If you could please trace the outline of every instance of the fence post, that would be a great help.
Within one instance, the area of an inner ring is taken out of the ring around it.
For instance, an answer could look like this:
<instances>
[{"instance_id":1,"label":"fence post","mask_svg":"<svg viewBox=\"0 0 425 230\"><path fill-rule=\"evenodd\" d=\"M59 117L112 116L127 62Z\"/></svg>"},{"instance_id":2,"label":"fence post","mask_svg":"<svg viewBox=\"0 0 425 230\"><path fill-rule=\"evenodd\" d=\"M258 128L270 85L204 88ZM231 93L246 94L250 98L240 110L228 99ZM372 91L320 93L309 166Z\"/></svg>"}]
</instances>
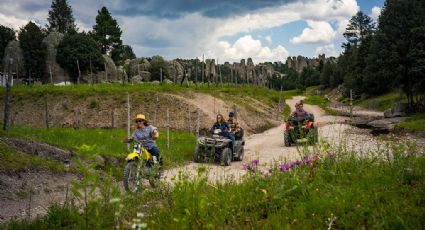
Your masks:
<instances>
[{"instance_id":1,"label":"fence post","mask_svg":"<svg viewBox=\"0 0 425 230\"><path fill-rule=\"evenodd\" d=\"M115 127L115 123L114 125L115 121L114 119L115 113L115 108L114 108L111 113L111 127L112 129Z\"/></svg>"},{"instance_id":2,"label":"fence post","mask_svg":"<svg viewBox=\"0 0 425 230\"><path fill-rule=\"evenodd\" d=\"M189 132L192 133L192 127L191 116L191 112L189 107L188 112L188 121L189 125L188 123L189 128Z\"/></svg>"},{"instance_id":3,"label":"fence post","mask_svg":"<svg viewBox=\"0 0 425 230\"><path fill-rule=\"evenodd\" d=\"M79 60L77 60L77 64L78 72L77 84L80 84L81 73L79 64Z\"/></svg>"},{"instance_id":4,"label":"fence post","mask_svg":"<svg viewBox=\"0 0 425 230\"><path fill-rule=\"evenodd\" d=\"M157 115L158 111L159 101L158 94L156 98L156 103L154 117L154 126L157 126Z\"/></svg>"},{"instance_id":5,"label":"fence post","mask_svg":"<svg viewBox=\"0 0 425 230\"><path fill-rule=\"evenodd\" d=\"M129 138L131 134L130 133L130 108L131 110L130 103L130 96L128 92L127 93L127 135ZM127 151L130 151L130 143L127 143Z\"/></svg>"},{"instance_id":6,"label":"fence post","mask_svg":"<svg viewBox=\"0 0 425 230\"><path fill-rule=\"evenodd\" d=\"M197 110L197 117L196 132L196 138L200 137L199 136L200 122L200 116L199 107Z\"/></svg>"},{"instance_id":7,"label":"fence post","mask_svg":"<svg viewBox=\"0 0 425 230\"><path fill-rule=\"evenodd\" d=\"M170 128L169 113L169 108L167 108L167 149L169 149L170 145L170 133L169 128Z\"/></svg>"},{"instance_id":8,"label":"fence post","mask_svg":"<svg viewBox=\"0 0 425 230\"><path fill-rule=\"evenodd\" d=\"M233 108L234 116L237 120L238 119L237 114L237 109L236 104L233 104Z\"/></svg>"},{"instance_id":9,"label":"fence post","mask_svg":"<svg viewBox=\"0 0 425 230\"><path fill-rule=\"evenodd\" d=\"M352 111L353 109L353 92L351 88L350 93L350 120L352 123L353 119L352 121L353 117Z\"/></svg>"},{"instance_id":10,"label":"fence post","mask_svg":"<svg viewBox=\"0 0 425 230\"><path fill-rule=\"evenodd\" d=\"M49 129L49 118L48 107L47 100L47 96L45 96L44 99L45 115L45 124L47 129Z\"/></svg>"},{"instance_id":11,"label":"fence post","mask_svg":"<svg viewBox=\"0 0 425 230\"><path fill-rule=\"evenodd\" d=\"M51 64L49 64L49 72L51 84L53 84L53 79L51 67Z\"/></svg>"},{"instance_id":12,"label":"fence post","mask_svg":"<svg viewBox=\"0 0 425 230\"><path fill-rule=\"evenodd\" d=\"M3 130L8 130L9 126L9 122L11 115L11 96L12 98L11 91L11 68L10 70L13 60L14 59L9 59L8 68L8 75L6 79L5 106L4 115Z\"/></svg>"}]
</instances>

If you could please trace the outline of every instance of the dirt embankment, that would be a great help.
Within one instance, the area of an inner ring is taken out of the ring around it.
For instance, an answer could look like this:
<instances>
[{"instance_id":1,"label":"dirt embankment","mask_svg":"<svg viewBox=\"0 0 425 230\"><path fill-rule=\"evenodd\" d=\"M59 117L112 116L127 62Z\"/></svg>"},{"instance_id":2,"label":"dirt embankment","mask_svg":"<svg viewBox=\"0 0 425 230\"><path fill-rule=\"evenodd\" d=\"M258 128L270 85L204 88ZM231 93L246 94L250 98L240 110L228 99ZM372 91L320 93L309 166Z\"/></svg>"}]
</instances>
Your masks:
<instances>
[{"instance_id":1,"label":"dirt embankment","mask_svg":"<svg viewBox=\"0 0 425 230\"><path fill-rule=\"evenodd\" d=\"M226 102L208 94L193 92L189 90L187 92L176 94L157 92L139 92L130 94L131 114L132 118L137 113L144 113L152 124L162 128L166 127L167 121L167 108L171 117L169 124L172 129L185 130L195 130L198 108L200 112L199 117L202 130L209 129L215 120L216 114L221 113L227 117L228 112L236 108L240 120L248 133L254 133L263 131L273 126L276 122L276 116L271 113L274 109L254 99L248 98L253 103L257 103L257 110L253 111L243 105ZM28 127L46 127L46 109L47 107L48 126L55 127L118 128L125 128L127 120L127 95L99 94L83 96L69 94L37 96L31 95L17 95L12 98L12 113L11 124ZM0 107L2 107L3 100L0 100ZM2 119L3 113L0 113L0 119Z\"/></svg>"}]
</instances>

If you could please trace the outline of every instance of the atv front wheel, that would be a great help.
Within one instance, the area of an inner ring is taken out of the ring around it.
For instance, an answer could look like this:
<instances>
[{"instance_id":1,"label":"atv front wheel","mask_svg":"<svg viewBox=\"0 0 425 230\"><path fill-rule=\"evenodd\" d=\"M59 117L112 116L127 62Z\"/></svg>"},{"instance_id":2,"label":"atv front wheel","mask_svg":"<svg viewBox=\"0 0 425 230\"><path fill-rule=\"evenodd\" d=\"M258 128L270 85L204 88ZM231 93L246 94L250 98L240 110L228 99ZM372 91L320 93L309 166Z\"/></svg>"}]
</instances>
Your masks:
<instances>
[{"instance_id":1,"label":"atv front wheel","mask_svg":"<svg viewBox=\"0 0 425 230\"><path fill-rule=\"evenodd\" d=\"M286 147L290 147L291 145L291 139L290 134L286 129L284 132L284 144Z\"/></svg>"},{"instance_id":2,"label":"atv front wheel","mask_svg":"<svg viewBox=\"0 0 425 230\"><path fill-rule=\"evenodd\" d=\"M241 151L240 149L239 154L237 154L234 158L235 161L242 161L244 156L244 149L242 145Z\"/></svg>"},{"instance_id":3,"label":"atv front wheel","mask_svg":"<svg viewBox=\"0 0 425 230\"><path fill-rule=\"evenodd\" d=\"M220 158L221 163L225 165L225 166L229 166L231 164L232 158L232 152L230 148L227 148L223 149L223 150L221 154L221 160Z\"/></svg>"},{"instance_id":4,"label":"atv front wheel","mask_svg":"<svg viewBox=\"0 0 425 230\"><path fill-rule=\"evenodd\" d=\"M193 161L197 163L200 163L199 147L198 145L197 145L196 145L193 155Z\"/></svg>"}]
</instances>

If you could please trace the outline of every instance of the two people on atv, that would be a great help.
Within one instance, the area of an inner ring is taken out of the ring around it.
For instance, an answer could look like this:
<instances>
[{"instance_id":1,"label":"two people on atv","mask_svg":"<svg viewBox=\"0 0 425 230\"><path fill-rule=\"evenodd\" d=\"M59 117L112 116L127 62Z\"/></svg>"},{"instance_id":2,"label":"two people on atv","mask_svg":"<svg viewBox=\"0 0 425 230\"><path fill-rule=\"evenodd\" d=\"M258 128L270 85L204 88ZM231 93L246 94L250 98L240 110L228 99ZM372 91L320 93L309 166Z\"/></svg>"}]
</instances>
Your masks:
<instances>
[{"instance_id":1,"label":"two people on atv","mask_svg":"<svg viewBox=\"0 0 425 230\"><path fill-rule=\"evenodd\" d=\"M317 127L317 123L314 120L314 115L311 113L309 113L303 109L303 100L302 100L295 104L295 110L291 115L288 120L293 126L303 125L304 123L304 122L308 121L313 122L314 127Z\"/></svg>"},{"instance_id":2,"label":"two people on atv","mask_svg":"<svg viewBox=\"0 0 425 230\"><path fill-rule=\"evenodd\" d=\"M232 142L232 146L235 146L235 141L238 140L242 140L243 138L243 130L240 126L235 117L234 111L229 113L229 118L227 122L224 119L223 115L219 114L217 116L216 121L212 127L211 130L211 134L214 134L214 131L218 129L222 132L218 135L229 138Z\"/></svg>"}]
</instances>

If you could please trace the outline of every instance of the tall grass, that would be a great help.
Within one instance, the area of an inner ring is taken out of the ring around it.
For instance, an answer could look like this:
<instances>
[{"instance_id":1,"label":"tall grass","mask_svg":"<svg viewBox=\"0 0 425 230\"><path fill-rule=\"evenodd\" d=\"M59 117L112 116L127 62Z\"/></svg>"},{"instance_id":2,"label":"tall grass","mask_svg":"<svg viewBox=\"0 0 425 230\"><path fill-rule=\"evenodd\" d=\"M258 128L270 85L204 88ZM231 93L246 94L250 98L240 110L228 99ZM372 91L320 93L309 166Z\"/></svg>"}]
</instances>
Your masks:
<instances>
[{"instance_id":1,"label":"tall grass","mask_svg":"<svg viewBox=\"0 0 425 230\"><path fill-rule=\"evenodd\" d=\"M425 133L425 114L423 113L421 114L417 114L413 116L408 118L408 119L397 124L397 128L400 129L407 131Z\"/></svg>"},{"instance_id":2,"label":"tall grass","mask_svg":"<svg viewBox=\"0 0 425 230\"><path fill-rule=\"evenodd\" d=\"M294 168L289 171L282 172L275 170L267 176L257 173L250 173L240 184L231 184L227 183L213 184L207 181L204 169L199 168L200 176L191 181L181 176L174 186L163 185L153 190L146 190L140 195L121 196L120 201L123 207L118 218L107 229L117 225L122 228L145 227L152 229L189 229L356 229L422 229L425 223L425 159L416 149L393 146L391 159L380 156L376 157L360 158L353 154L334 152L330 158L324 155L315 163ZM58 209L54 206L48 216L34 222L25 223L13 222L8 226L18 226L23 229L39 228L45 229L59 219L72 218L73 225L62 225L62 227L71 226L84 229L83 218L75 209L70 208ZM102 225L113 218L113 208L100 209L98 216L107 217L95 220L93 215L89 228Z\"/></svg>"},{"instance_id":3,"label":"tall grass","mask_svg":"<svg viewBox=\"0 0 425 230\"><path fill-rule=\"evenodd\" d=\"M125 130L121 129L83 129L61 128L53 128L49 129L41 128L34 128L12 127L7 134L4 132L0 133L2 135L8 135L8 136L43 142L62 148L76 151L89 145L90 153L108 157L115 157L119 159L124 159L127 153L126 146L123 142L127 135ZM157 142L165 161L165 167L176 166L191 160L193 151L196 143L195 136L187 132L181 131L170 131L170 149L166 148L166 130L160 130L160 136Z\"/></svg>"}]
</instances>

